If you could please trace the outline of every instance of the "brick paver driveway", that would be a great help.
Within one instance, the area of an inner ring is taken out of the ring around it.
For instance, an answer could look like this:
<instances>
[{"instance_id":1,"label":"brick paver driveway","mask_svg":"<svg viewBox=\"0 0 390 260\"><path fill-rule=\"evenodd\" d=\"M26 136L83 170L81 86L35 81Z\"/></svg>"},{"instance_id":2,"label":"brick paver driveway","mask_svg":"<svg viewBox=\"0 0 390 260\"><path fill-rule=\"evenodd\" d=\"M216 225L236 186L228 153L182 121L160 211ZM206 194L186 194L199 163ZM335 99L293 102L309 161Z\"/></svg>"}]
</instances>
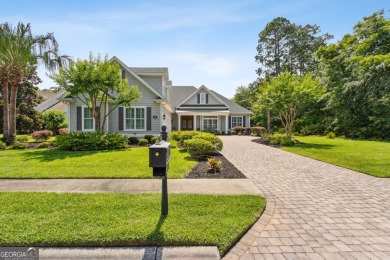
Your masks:
<instances>
[{"instance_id":1,"label":"brick paver driveway","mask_svg":"<svg viewBox=\"0 0 390 260\"><path fill-rule=\"evenodd\" d=\"M252 142L253 138L241 136L226 136L222 137L224 144L223 154L260 188L267 199L267 207L261 218L251 229L231 250L224 258L228 259L380 259L390 259L390 179L381 179L269 147Z\"/></svg>"}]
</instances>

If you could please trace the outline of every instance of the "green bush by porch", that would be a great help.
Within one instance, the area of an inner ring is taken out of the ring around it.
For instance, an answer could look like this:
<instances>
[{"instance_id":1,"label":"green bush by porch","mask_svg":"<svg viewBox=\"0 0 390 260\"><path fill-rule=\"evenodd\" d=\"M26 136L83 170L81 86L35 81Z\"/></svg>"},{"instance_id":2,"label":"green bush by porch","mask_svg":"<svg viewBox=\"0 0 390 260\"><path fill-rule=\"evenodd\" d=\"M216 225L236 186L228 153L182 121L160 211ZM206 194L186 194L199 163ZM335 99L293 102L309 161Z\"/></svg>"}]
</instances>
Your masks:
<instances>
[{"instance_id":1,"label":"green bush by porch","mask_svg":"<svg viewBox=\"0 0 390 260\"><path fill-rule=\"evenodd\" d=\"M149 152L147 147L122 150L106 151L67 151L42 149L26 150L10 150L0 151L0 178L152 178L152 170L149 166ZM181 178L185 176L197 162L190 159L189 154L183 150L173 149L171 151L170 169L168 174L168 178Z\"/></svg>"},{"instance_id":2,"label":"green bush by porch","mask_svg":"<svg viewBox=\"0 0 390 260\"><path fill-rule=\"evenodd\" d=\"M143 194L139 195L117 194L66 194L44 193L0 193L1 206L0 227L0 245L5 246L124 246L167 245L183 246L188 245L216 245L223 255L236 240L260 215L266 203L262 197L246 195L234 196L192 195L170 194L169 199L169 213L167 217L160 219L160 194Z\"/></svg>"}]
</instances>

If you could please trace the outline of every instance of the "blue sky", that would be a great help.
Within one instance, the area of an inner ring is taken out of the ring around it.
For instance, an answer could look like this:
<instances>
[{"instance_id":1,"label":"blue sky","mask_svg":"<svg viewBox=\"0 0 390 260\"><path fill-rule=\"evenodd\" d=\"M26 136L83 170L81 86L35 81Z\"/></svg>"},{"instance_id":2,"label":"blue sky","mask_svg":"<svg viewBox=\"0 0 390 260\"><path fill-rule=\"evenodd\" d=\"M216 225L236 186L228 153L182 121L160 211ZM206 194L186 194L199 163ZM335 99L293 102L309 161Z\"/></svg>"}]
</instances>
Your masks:
<instances>
[{"instance_id":1,"label":"blue sky","mask_svg":"<svg viewBox=\"0 0 390 260\"><path fill-rule=\"evenodd\" d=\"M274 18L282 16L297 24L316 24L320 26L323 33L327 32L335 36L334 42L338 40L345 34L352 32L352 27L365 16L368 16L381 9L390 10L390 1L383 0L248 0L224 1L220 0L174 1L77 0L55 1L23 0L12 1L1 0L0 23L9 22L15 24L19 21L31 23L34 34L53 32L60 45L60 52L76 58L87 58L90 51L111 57L115 55L129 66L141 66L168 67L173 85L192 85L198 87L203 84L229 98L233 96L238 85L246 85L257 78L255 71L259 66L254 60L259 32ZM45 71L40 68L39 73L44 82L39 87L46 88L54 85L45 75Z\"/></svg>"}]
</instances>

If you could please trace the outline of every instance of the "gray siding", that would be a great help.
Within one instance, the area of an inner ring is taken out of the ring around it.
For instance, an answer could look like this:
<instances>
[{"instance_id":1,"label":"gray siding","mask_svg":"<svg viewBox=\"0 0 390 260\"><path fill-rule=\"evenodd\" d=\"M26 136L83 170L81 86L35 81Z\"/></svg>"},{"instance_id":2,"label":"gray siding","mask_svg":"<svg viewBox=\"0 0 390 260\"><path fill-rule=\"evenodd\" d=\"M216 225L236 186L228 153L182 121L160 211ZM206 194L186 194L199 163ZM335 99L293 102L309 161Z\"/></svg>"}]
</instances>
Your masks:
<instances>
[{"instance_id":1,"label":"gray siding","mask_svg":"<svg viewBox=\"0 0 390 260\"><path fill-rule=\"evenodd\" d=\"M224 104L220 102L216 99L209 93L204 90L202 90L200 91L189 99L188 101L183 104L188 105L194 105L198 104L197 101L197 94L203 93L207 93L208 95L208 104L213 105L222 105Z\"/></svg>"},{"instance_id":2,"label":"gray siding","mask_svg":"<svg viewBox=\"0 0 390 260\"><path fill-rule=\"evenodd\" d=\"M68 130L71 132L77 132L77 107L79 106L81 107L86 106L82 101L77 98L76 97L75 102L71 102L69 106L69 115ZM101 124L103 121L104 113L105 112L101 111L100 116ZM107 130L105 124L104 128L105 132Z\"/></svg>"},{"instance_id":3,"label":"gray siding","mask_svg":"<svg viewBox=\"0 0 390 260\"><path fill-rule=\"evenodd\" d=\"M158 97L151 90L146 87L138 80L133 76L126 72L126 77L128 80L130 85L137 85L139 90L142 94L142 98L138 101L132 103L131 106L136 106L151 107L152 117L157 115L157 119L151 119L152 131L119 131L119 118L118 107L110 113L108 117L108 132L117 132L124 135L130 135L139 137L143 137L144 135L149 134L157 135L160 133L161 121L161 110L160 105L155 103L154 100ZM76 98L75 102L70 103L70 114L69 131L77 131L77 106L81 106L84 104ZM102 112L101 114L101 121L102 119ZM106 127L105 125L105 130L107 130Z\"/></svg>"},{"instance_id":4,"label":"gray siding","mask_svg":"<svg viewBox=\"0 0 390 260\"><path fill-rule=\"evenodd\" d=\"M143 80L147 83L155 90L160 94L164 96L162 83L163 81L163 80L162 76L142 76L144 75L140 76Z\"/></svg>"}]
</instances>

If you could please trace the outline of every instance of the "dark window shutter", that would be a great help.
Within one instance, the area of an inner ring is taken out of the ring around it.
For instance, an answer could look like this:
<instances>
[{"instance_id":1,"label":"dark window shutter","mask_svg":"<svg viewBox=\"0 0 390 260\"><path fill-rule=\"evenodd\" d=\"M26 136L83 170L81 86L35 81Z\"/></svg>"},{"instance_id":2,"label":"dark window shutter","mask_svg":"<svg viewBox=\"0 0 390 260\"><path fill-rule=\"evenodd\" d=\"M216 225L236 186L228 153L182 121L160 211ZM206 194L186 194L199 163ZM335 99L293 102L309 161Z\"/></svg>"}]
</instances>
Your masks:
<instances>
[{"instance_id":1,"label":"dark window shutter","mask_svg":"<svg viewBox=\"0 0 390 260\"><path fill-rule=\"evenodd\" d=\"M77 131L81 131L82 129L82 107L78 106L76 111L77 115Z\"/></svg>"},{"instance_id":2,"label":"dark window shutter","mask_svg":"<svg viewBox=\"0 0 390 260\"><path fill-rule=\"evenodd\" d=\"M229 123L228 128L231 129L231 117L230 115L228 121L229 119Z\"/></svg>"},{"instance_id":3,"label":"dark window shutter","mask_svg":"<svg viewBox=\"0 0 390 260\"><path fill-rule=\"evenodd\" d=\"M121 73L122 79L125 79L125 70L123 69L121 69Z\"/></svg>"},{"instance_id":4,"label":"dark window shutter","mask_svg":"<svg viewBox=\"0 0 390 260\"><path fill-rule=\"evenodd\" d=\"M152 131L152 121L151 123L152 118L151 107L147 107L146 116L147 123L146 126L146 130L150 131L151 129Z\"/></svg>"},{"instance_id":5,"label":"dark window shutter","mask_svg":"<svg viewBox=\"0 0 390 260\"><path fill-rule=\"evenodd\" d=\"M208 104L208 94L206 94L206 104Z\"/></svg>"},{"instance_id":6,"label":"dark window shutter","mask_svg":"<svg viewBox=\"0 0 390 260\"><path fill-rule=\"evenodd\" d=\"M244 115L243 118L243 127L246 127L246 119L245 121L246 117Z\"/></svg>"},{"instance_id":7,"label":"dark window shutter","mask_svg":"<svg viewBox=\"0 0 390 260\"><path fill-rule=\"evenodd\" d=\"M200 104L200 94L197 94L197 104Z\"/></svg>"},{"instance_id":8,"label":"dark window shutter","mask_svg":"<svg viewBox=\"0 0 390 260\"><path fill-rule=\"evenodd\" d=\"M119 117L119 125L118 127L119 131L123 131L124 127L124 121L123 123L124 117L124 109L123 107L119 107L118 109Z\"/></svg>"}]
</instances>

